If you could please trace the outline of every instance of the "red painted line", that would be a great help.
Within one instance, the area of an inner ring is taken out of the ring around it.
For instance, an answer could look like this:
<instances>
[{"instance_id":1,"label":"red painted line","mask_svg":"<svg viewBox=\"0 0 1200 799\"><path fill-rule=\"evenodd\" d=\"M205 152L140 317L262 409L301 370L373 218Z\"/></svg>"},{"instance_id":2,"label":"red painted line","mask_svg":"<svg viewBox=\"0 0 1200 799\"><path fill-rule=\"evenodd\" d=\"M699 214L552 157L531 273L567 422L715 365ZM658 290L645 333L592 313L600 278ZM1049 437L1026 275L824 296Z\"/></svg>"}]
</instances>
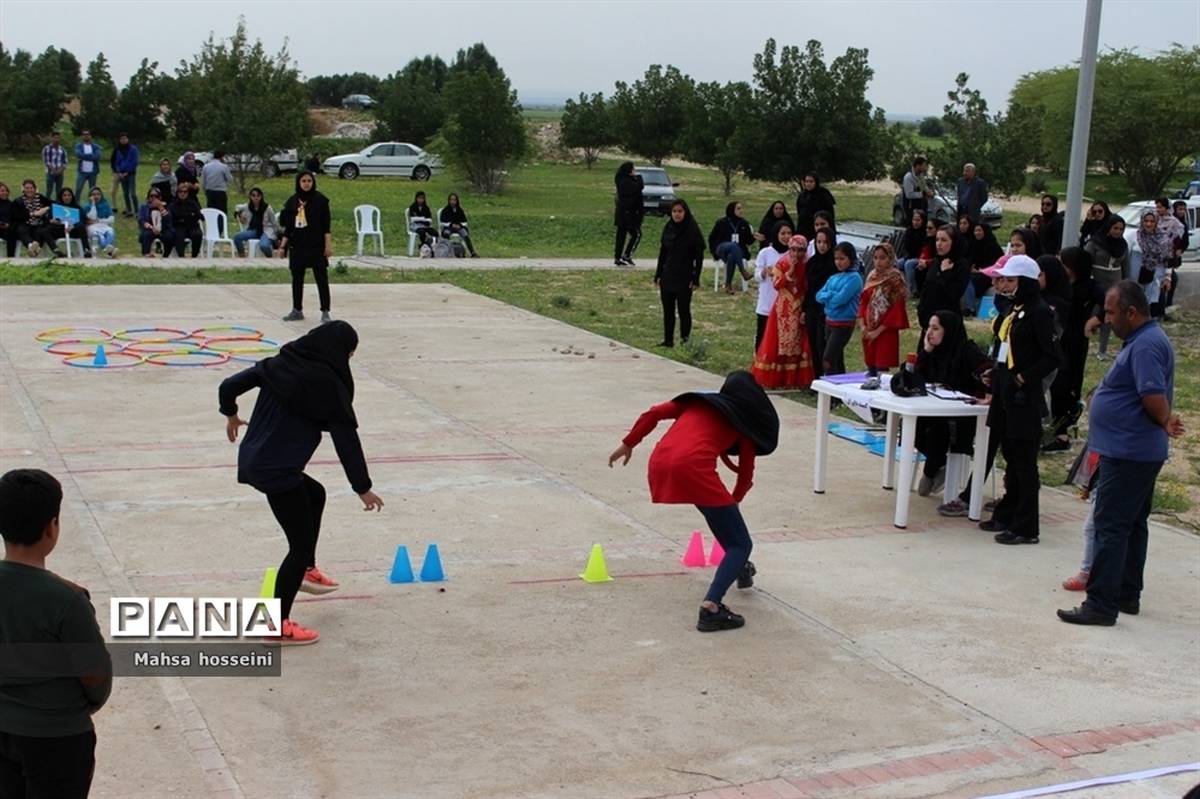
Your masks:
<instances>
[{"instance_id":1,"label":"red painted line","mask_svg":"<svg viewBox=\"0 0 1200 799\"><path fill-rule=\"evenodd\" d=\"M616 573L609 575L614 579L627 579L660 577L681 576L685 575L689 572L681 571L674 572L643 573L635 574L616 574ZM508 585L533 585L574 582L581 579L577 576L573 577L549 578L532 580L510 581Z\"/></svg>"},{"instance_id":2,"label":"red painted line","mask_svg":"<svg viewBox=\"0 0 1200 799\"><path fill-rule=\"evenodd\" d=\"M387 456L366 459L368 464L396 464L419 463L461 462L491 462L523 460L520 456L506 453L472 453L455 455ZM224 464L168 464L149 466L115 467L101 467L66 470L71 474L83 474L123 472L176 471L196 470L235 469L237 464L226 463ZM338 459L319 459L311 461L309 465L341 465Z\"/></svg>"},{"instance_id":3,"label":"red painted line","mask_svg":"<svg viewBox=\"0 0 1200 799\"><path fill-rule=\"evenodd\" d=\"M341 601L374 599L378 595L340 595L338 596L320 596L294 599L296 603L304 602Z\"/></svg>"}]
</instances>

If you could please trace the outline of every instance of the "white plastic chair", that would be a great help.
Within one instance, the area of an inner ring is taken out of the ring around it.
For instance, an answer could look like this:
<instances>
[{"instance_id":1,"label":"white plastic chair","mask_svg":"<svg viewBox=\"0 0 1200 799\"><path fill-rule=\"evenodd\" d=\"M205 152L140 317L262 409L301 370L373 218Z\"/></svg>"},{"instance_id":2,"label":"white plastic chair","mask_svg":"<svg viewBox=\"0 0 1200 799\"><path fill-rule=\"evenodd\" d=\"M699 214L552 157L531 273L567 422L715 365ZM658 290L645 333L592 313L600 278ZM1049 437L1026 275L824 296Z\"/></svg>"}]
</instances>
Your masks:
<instances>
[{"instance_id":1,"label":"white plastic chair","mask_svg":"<svg viewBox=\"0 0 1200 799\"><path fill-rule=\"evenodd\" d=\"M408 208L405 211L405 226L408 236L408 244L407 251L409 258L414 255L416 244L419 239L419 237L412 227L412 220L409 215ZM429 227L429 235L434 239L438 238L436 228ZM432 224L432 218L428 220Z\"/></svg>"},{"instance_id":2,"label":"white plastic chair","mask_svg":"<svg viewBox=\"0 0 1200 799\"><path fill-rule=\"evenodd\" d=\"M357 256L362 257L365 239L372 237L377 238L379 255L384 257L384 239L381 227L381 213L379 207L365 204L354 207L354 216L358 240L357 247ZM410 242L410 256L412 247Z\"/></svg>"},{"instance_id":3,"label":"white plastic chair","mask_svg":"<svg viewBox=\"0 0 1200 799\"><path fill-rule=\"evenodd\" d=\"M68 235L56 240L56 247L58 242L65 242L66 248L66 257L70 258L74 257L72 253L72 238ZM80 244L81 251L80 255L82 256L82 241Z\"/></svg>"},{"instance_id":4,"label":"white plastic chair","mask_svg":"<svg viewBox=\"0 0 1200 799\"><path fill-rule=\"evenodd\" d=\"M724 261L717 259L714 271L714 292L720 292L722 287L722 283L726 267ZM748 282L744 275L739 274L741 281L741 288L742 292L748 292Z\"/></svg>"},{"instance_id":5,"label":"white plastic chair","mask_svg":"<svg viewBox=\"0 0 1200 799\"><path fill-rule=\"evenodd\" d=\"M214 250L217 245L224 244L229 245L231 258L236 254L234 242L227 236L222 236L220 230L228 231L228 222L226 214L217 209L205 207L201 209L203 218L205 257L212 258Z\"/></svg>"}]
</instances>

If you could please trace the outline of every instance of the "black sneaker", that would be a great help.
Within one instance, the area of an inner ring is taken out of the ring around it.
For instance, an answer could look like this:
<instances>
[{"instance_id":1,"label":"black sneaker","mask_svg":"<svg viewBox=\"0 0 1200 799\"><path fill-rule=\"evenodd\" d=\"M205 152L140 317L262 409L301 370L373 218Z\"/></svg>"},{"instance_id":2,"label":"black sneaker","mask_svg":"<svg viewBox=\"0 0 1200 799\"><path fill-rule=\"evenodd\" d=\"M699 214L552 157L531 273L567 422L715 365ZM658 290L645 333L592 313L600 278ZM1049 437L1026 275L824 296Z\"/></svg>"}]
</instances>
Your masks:
<instances>
[{"instance_id":1,"label":"black sneaker","mask_svg":"<svg viewBox=\"0 0 1200 799\"><path fill-rule=\"evenodd\" d=\"M710 632L734 629L744 626L745 621L743 617L730 611L724 604L719 604L717 611L713 612L702 607L699 612L699 616L696 629L701 632Z\"/></svg>"},{"instance_id":2,"label":"black sneaker","mask_svg":"<svg viewBox=\"0 0 1200 799\"><path fill-rule=\"evenodd\" d=\"M664 340L656 345L657 347L673 348L674 345L673 342Z\"/></svg>"},{"instance_id":3,"label":"black sneaker","mask_svg":"<svg viewBox=\"0 0 1200 799\"><path fill-rule=\"evenodd\" d=\"M1131 615L1139 615L1140 611L1140 600L1126 600L1118 603L1119 612L1122 614Z\"/></svg>"},{"instance_id":4,"label":"black sneaker","mask_svg":"<svg viewBox=\"0 0 1200 799\"><path fill-rule=\"evenodd\" d=\"M994 540L998 543L1008 545L1031 544L1039 544L1039 536L1026 536L1020 535L1011 531L1004 531L994 536Z\"/></svg>"},{"instance_id":5,"label":"black sneaker","mask_svg":"<svg viewBox=\"0 0 1200 799\"><path fill-rule=\"evenodd\" d=\"M747 561L741 570L737 578L737 588L742 589L748 589L754 586L754 577L757 572L756 568L751 561Z\"/></svg>"},{"instance_id":6,"label":"black sneaker","mask_svg":"<svg viewBox=\"0 0 1200 799\"><path fill-rule=\"evenodd\" d=\"M1008 529L1005 523L998 521L994 518L982 521L978 525L979 529L985 532L1006 532Z\"/></svg>"}]
</instances>

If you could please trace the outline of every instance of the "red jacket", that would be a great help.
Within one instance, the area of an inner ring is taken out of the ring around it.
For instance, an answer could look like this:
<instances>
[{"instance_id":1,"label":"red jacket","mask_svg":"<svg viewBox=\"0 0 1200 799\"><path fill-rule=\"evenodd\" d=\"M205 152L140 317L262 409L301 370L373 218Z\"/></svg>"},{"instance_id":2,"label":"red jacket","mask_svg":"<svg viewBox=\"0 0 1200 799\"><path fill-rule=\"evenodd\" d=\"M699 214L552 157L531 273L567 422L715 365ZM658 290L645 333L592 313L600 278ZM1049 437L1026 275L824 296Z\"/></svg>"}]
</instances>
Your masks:
<instances>
[{"instance_id":1,"label":"red jacket","mask_svg":"<svg viewBox=\"0 0 1200 799\"><path fill-rule=\"evenodd\" d=\"M670 401L654 406L641 415L622 443L634 449L663 419L677 419L655 447L648 462L648 479L653 502L667 504L690 504L713 507L739 503L750 489L754 470L755 448L750 439L738 433L715 408L705 402L696 400L685 402ZM732 496L717 474L716 462L718 457L738 476ZM736 466L725 453L736 444L739 449L739 460Z\"/></svg>"}]
</instances>

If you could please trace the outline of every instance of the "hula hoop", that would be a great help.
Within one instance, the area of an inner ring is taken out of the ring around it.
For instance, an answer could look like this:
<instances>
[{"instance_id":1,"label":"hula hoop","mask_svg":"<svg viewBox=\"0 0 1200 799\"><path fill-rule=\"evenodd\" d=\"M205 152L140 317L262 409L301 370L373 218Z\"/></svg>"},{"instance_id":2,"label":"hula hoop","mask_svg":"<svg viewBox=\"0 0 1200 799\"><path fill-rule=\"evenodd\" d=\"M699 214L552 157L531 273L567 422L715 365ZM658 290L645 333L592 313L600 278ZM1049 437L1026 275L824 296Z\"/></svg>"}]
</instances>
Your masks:
<instances>
[{"instance_id":1,"label":"hula hoop","mask_svg":"<svg viewBox=\"0 0 1200 799\"><path fill-rule=\"evenodd\" d=\"M199 351L203 349L203 343L184 340L166 342L148 341L139 341L126 344L123 350L145 356L155 354L170 354L184 352Z\"/></svg>"},{"instance_id":2,"label":"hula hoop","mask_svg":"<svg viewBox=\"0 0 1200 799\"><path fill-rule=\"evenodd\" d=\"M102 328L88 327L61 327L44 330L35 335L35 340L44 343L82 343L101 344L112 340L115 334ZM100 333L104 338L97 338L86 336L80 336L79 333Z\"/></svg>"},{"instance_id":3,"label":"hula hoop","mask_svg":"<svg viewBox=\"0 0 1200 799\"><path fill-rule=\"evenodd\" d=\"M198 367L203 368L222 364L231 359L227 353L213 352L197 349L195 350L180 350L168 352L153 353L144 357L146 363L160 366L183 367ZM175 357L191 357L212 358L215 359L207 362L188 363L174 362L156 359Z\"/></svg>"},{"instance_id":4,"label":"hula hoop","mask_svg":"<svg viewBox=\"0 0 1200 799\"><path fill-rule=\"evenodd\" d=\"M218 352L234 355L266 353L278 351L280 347L279 343L273 340L262 338L236 337L221 337L209 339L203 343L203 348ZM245 345L225 346L229 343L246 341Z\"/></svg>"},{"instance_id":5,"label":"hula hoop","mask_svg":"<svg viewBox=\"0 0 1200 799\"><path fill-rule=\"evenodd\" d=\"M109 354L109 345L113 348L110 352L117 353L123 352L127 348L118 342L95 342L85 339L65 339L46 344L44 351L52 354L66 356L88 354L94 355L96 346L105 346L105 355ZM75 348L61 349L69 345L79 345L84 348Z\"/></svg>"},{"instance_id":6,"label":"hula hoop","mask_svg":"<svg viewBox=\"0 0 1200 799\"><path fill-rule=\"evenodd\" d=\"M222 325L200 328L192 331L189 338L207 338L220 339L229 338L262 340L264 332L257 329L243 326L231 325ZM210 336L209 333L219 332L218 336ZM228 336L222 334L234 334Z\"/></svg>"},{"instance_id":7,"label":"hula hoop","mask_svg":"<svg viewBox=\"0 0 1200 799\"><path fill-rule=\"evenodd\" d=\"M99 365L92 362L77 362L84 358L94 359L94 353L81 353L65 357L62 362L72 367L96 369L125 368L135 367L143 363L145 359L139 355L122 351L106 353L107 358L122 357L135 359L132 363L120 364L108 363Z\"/></svg>"},{"instance_id":8,"label":"hula hoop","mask_svg":"<svg viewBox=\"0 0 1200 799\"><path fill-rule=\"evenodd\" d=\"M158 327L146 327L142 328L129 328L116 331L112 337L118 340L127 341L141 344L152 343L165 343L183 340L190 337L188 332L172 328ZM141 338L133 334L144 334L142 333L163 334L174 334L166 337L160 335Z\"/></svg>"}]
</instances>

